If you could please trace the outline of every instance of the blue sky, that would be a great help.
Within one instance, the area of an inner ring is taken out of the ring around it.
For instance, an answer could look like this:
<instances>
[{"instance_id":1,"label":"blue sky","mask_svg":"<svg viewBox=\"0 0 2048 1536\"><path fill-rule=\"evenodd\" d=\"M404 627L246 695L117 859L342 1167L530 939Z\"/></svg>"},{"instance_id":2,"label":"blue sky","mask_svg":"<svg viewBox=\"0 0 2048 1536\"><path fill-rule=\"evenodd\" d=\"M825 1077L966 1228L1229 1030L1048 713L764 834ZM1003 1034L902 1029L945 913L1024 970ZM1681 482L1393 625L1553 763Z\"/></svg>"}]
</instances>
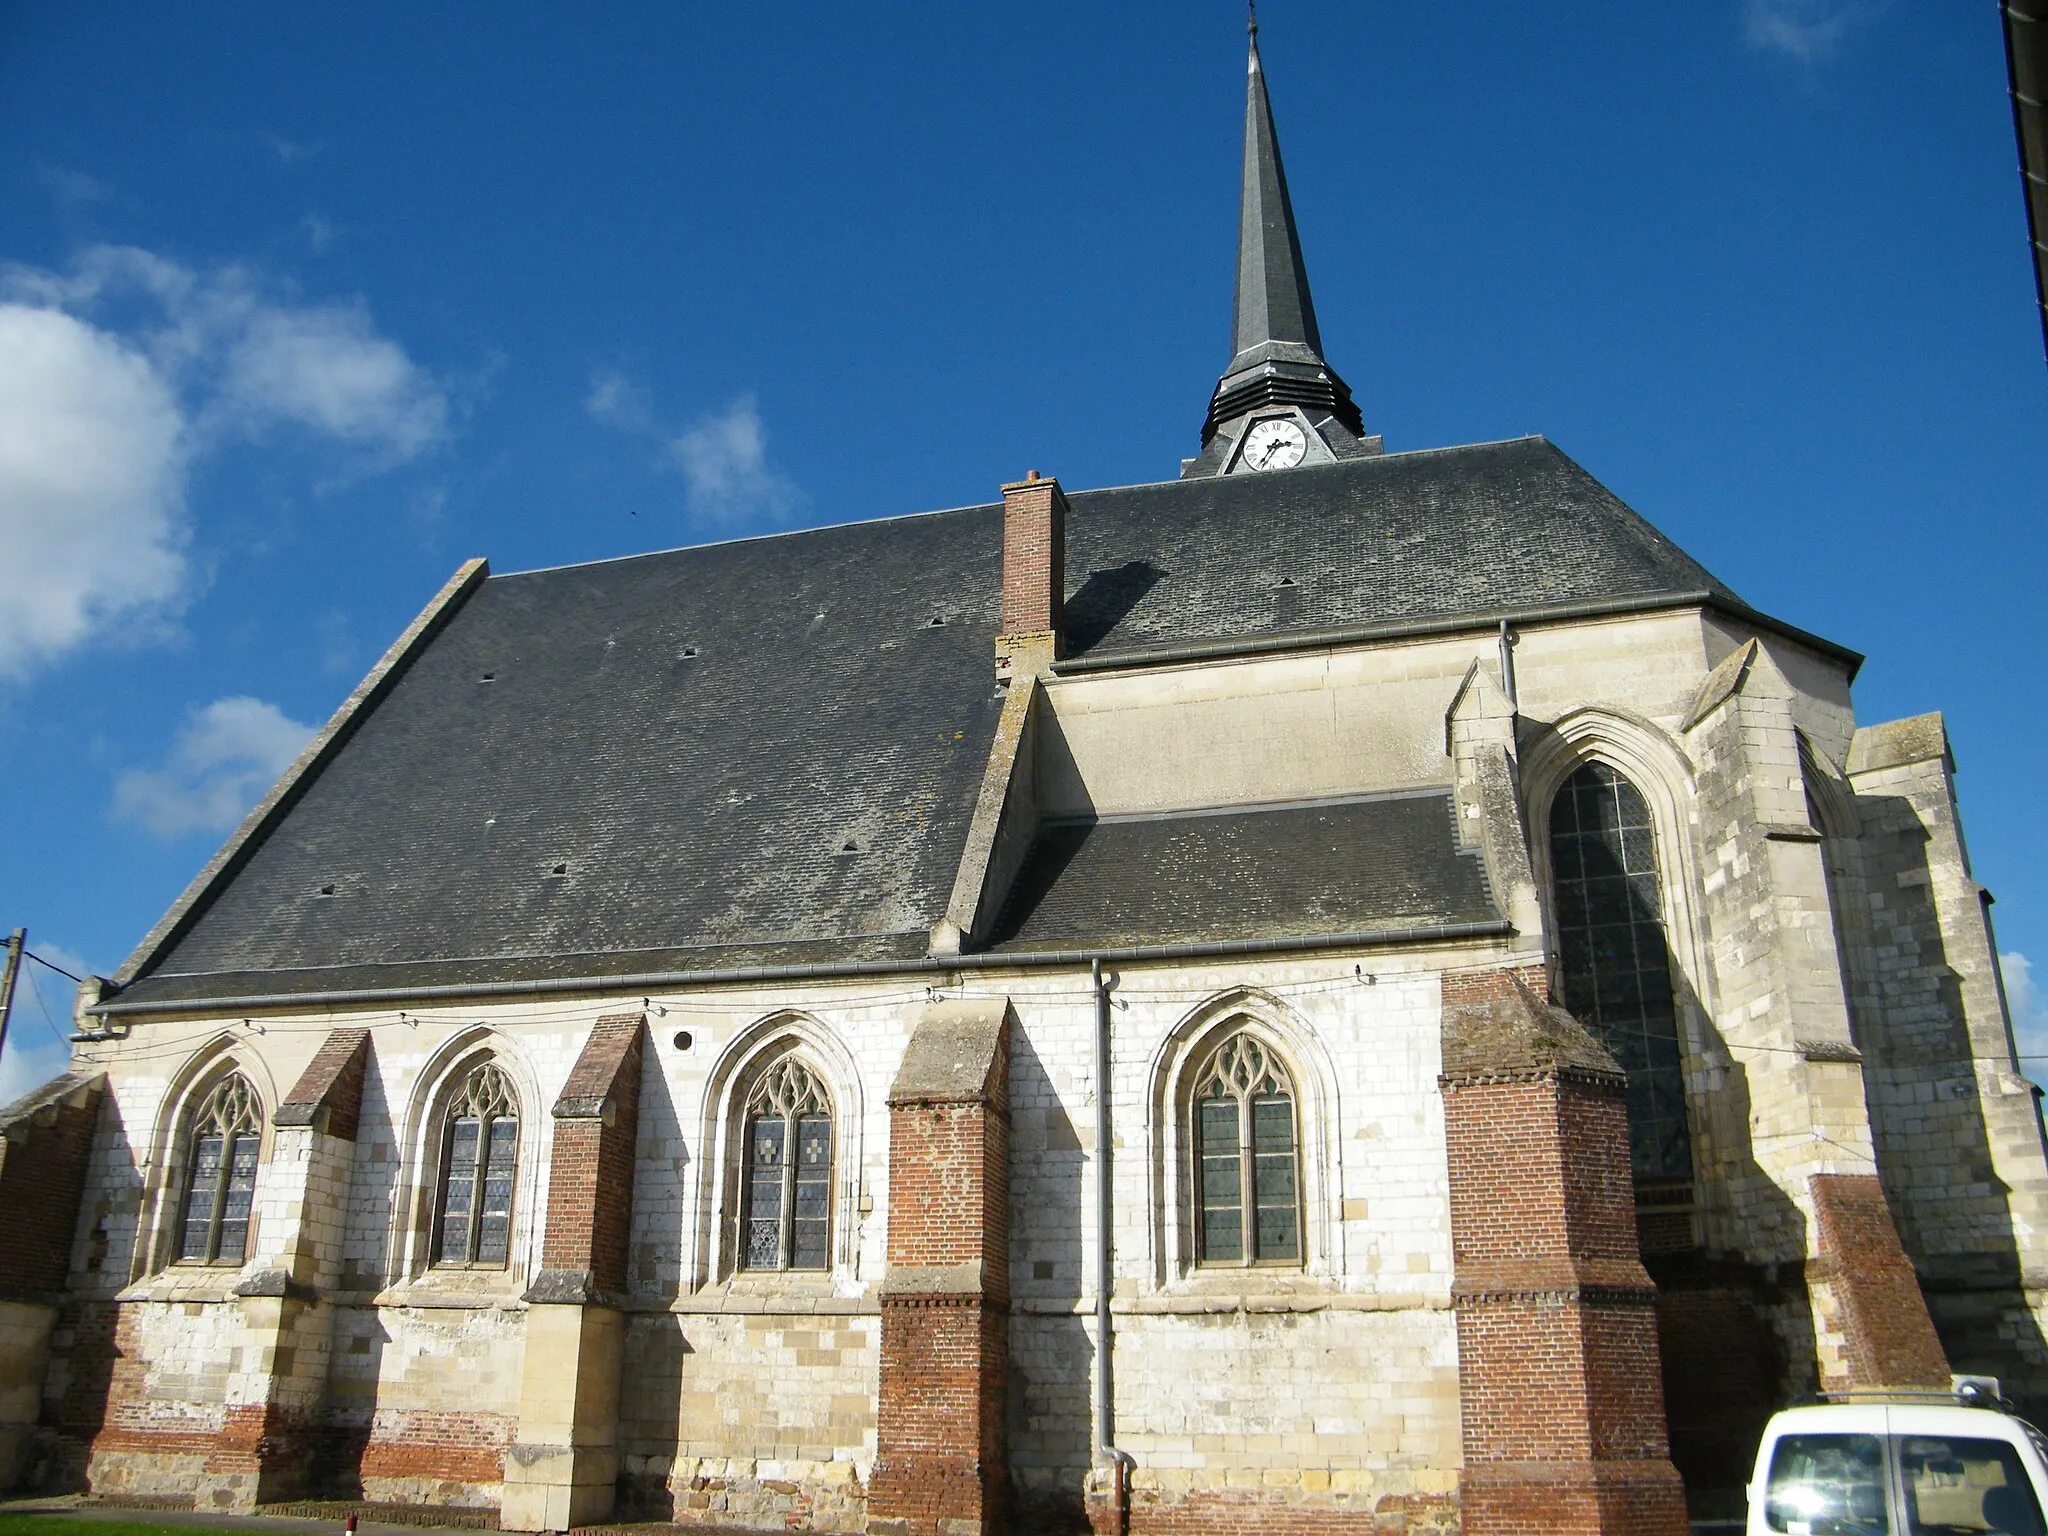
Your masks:
<instances>
[{"instance_id":1,"label":"blue sky","mask_svg":"<svg viewBox=\"0 0 2048 1536\"><path fill-rule=\"evenodd\" d=\"M1242 97L1242 11L1232 2L953 5L165 6L15 0L0 16L0 917L70 969L116 967L238 816L462 558L483 553L499 571L586 560L763 530L985 501L1028 466L1082 488L1172 477L1226 356ZM1545 433L1759 607L1866 652L1859 718L1947 711L1973 851L2017 982L2048 949L2038 631L2048 399L1993 0L1710 0L1702 6L1267 3L1261 38L1328 353L1391 450ZM0 1099L62 1059L31 994L0 1069ZM40 997L61 1021L69 985L43 971Z\"/></svg>"}]
</instances>

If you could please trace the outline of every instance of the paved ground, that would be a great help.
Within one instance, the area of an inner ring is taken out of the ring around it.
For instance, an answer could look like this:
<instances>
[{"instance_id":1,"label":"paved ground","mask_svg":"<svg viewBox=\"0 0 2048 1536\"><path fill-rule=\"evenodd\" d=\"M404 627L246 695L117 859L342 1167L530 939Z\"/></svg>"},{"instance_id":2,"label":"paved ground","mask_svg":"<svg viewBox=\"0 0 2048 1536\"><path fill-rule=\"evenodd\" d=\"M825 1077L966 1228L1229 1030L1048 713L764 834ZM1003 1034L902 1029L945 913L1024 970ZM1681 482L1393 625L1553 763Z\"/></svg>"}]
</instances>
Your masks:
<instances>
[{"instance_id":1,"label":"paved ground","mask_svg":"<svg viewBox=\"0 0 2048 1536\"><path fill-rule=\"evenodd\" d=\"M243 1516L195 1511L131 1507L78 1495L61 1495L0 1500L0 1516L42 1515L222 1531L287 1533L291 1536L334 1536L343 1530L343 1512L312 1519L278 1515ZM475 1536L475 1527L434 1525L423 1510L421 1520L395 1524L361 1517L357 1527L358 1536L421 1536L422 1530ZM649 1536L735 1536L731 1530L654 1523L634 1526L607 1524L602 1531L638 1530Z\"/></svg>"},{"instance_id":2,"label":"paved ground","mask_svg":"<svg viewBox=\"0 0 2048 1536\"><path fill-rule=\"evenodd\" d=\"M0 1500L0 1515L60 1515L64 1517L222 1530L288 1533L309 1536L341 1530L342 1520L310 1519L270 1516L242 1516L192 1511L125 1507L76 1495ZM361 1522L358 1526L359 1536L419 1536L420 1526Z\"/></svg>"}]
</instances>

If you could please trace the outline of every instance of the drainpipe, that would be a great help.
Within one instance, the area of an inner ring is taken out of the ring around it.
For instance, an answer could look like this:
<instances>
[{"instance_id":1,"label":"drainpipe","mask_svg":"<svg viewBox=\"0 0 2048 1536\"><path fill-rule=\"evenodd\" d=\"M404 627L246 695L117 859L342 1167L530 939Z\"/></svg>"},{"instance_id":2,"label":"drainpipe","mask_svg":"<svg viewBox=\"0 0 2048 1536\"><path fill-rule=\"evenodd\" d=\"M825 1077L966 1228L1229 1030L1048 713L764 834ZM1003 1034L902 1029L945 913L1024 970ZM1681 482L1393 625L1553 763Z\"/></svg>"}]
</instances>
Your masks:
<instances>
[{"instance_id":1,"label":"drainpipe","mask_svg":"<svg viewBox=\"0 0 2048 1536\"><path fill-rule=\"evenodd\" d=\"M1501 619L1499 627L1499 657L1503 690L1511 707L1518 707L1517 688L1513 655L1515 639L1508 619Z\"/></svg>"},{"instance_id":2,"label":"drainpipe","mask_svg":"<svg viewBox=\"0 0 2048 1536\"><path fill-rule=\"evenodd\" d=\"M1091 960L1091 978L1095 993L1096 1015L1095 1067L1097 1174L1096 1373L1097 1452L1110 1463L1115 1530L1120 1534L1129 1531L1129 1478L1136 1461L1113 1444L1113 1344L1111 1310L1113 1283L1113 1196L1111 1142L1111 984L1103 978L1101 958Z\"/></svg>"}]
</instances>

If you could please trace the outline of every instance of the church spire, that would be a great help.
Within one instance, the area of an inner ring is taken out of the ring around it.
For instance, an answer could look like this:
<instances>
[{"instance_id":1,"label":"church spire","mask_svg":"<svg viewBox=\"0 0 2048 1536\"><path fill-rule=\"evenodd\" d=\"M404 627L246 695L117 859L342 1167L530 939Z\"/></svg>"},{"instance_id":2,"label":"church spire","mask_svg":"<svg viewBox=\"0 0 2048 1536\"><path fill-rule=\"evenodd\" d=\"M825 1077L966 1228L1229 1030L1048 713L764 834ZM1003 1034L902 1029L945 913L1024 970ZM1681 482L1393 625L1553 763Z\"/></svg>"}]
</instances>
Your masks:
<instances>
[{"instance_id":1,"label":"church spire","mask_svg":"<svg viewBox=\"0 0 2048 1536\"><path fill-rule=\"evenodd\" d=\"M1203 453L1183 465L1183 478L1234 472L1239 469L1357 457L1378 451L1378 440L1364 438L1362 420L1346 385L1325 362L1257 43L1256 10L1249 14L1248 78L1234 318L1233 355L1215 390L1203 428ZM1264 436L1291 439L1261 464L1244 463L1238 444L1252 428L1273 417L1291 420L1295 430L1269 429Z\"/></svg>"}]
</instances>

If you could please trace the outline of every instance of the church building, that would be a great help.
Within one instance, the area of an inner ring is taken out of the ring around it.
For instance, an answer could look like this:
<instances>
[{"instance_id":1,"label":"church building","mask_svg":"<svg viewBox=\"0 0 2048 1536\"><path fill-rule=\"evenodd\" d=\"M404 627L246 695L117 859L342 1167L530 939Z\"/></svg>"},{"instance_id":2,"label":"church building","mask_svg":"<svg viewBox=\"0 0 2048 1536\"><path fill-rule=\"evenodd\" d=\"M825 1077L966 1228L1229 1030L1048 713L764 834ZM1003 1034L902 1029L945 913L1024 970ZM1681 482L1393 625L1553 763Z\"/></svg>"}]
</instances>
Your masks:
<instances>
[{"instance_id":1,"label":"church building","mask_svg":"<svg viewBox=\"0 0 2048 1536\"><path fill-rule=\"evenodd\" d=\"M2020 1404L2048 1411L2048 1165L2035 1089L2018 1072L1983 889L1970 873L1942 717L1859 723L1853 650L1754 609L1543 437L1385 453L1319 336L1254 34L1248 84L1233 351L1177 477L1090 491L1029 471L989 503L518 574L462 565L115 975L85 984L70 1072L0 1113L0 1483L219 1511L417 1504L520 1532L627 1522L826 1532L1677 1533L1735 1510L1764 1417L1817 1391L1995 1377Z\"/></svg>"}]
</instances>

